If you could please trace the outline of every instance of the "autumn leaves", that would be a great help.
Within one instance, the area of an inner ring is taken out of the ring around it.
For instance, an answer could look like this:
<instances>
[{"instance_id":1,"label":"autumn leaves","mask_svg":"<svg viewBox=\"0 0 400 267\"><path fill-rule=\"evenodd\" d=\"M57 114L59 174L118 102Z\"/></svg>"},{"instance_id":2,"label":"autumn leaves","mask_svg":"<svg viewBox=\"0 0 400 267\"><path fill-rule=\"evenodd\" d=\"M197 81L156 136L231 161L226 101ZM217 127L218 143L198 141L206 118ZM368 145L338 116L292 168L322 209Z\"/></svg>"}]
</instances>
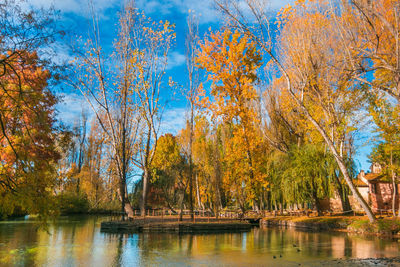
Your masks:
<instances>
[{"instance_id":1,"label":"autumn leaves","mask_svg":"<svg viewBox=\"0 0 400 267\"><path fill-rule=\"evenodd\" d=\"M319 0L299 1L282 9L272 21L263 0L236 1L214 1L227 22L218 30L211 31L203 38L199 37L196 19L189 19L189 34L187 38L187 82L184 92L190 108L187 124L176 137L169 134L160 137L160 128L164 107L163 90L174 90L177 85L166 78L169 52L175 40L174 25L166 21L154 22L129 3L120 15L118 36L110 53L104 50L99 34L101 26L94 15L93 31L88 41L74 48L75 59L71 66L72 73L66 81L86 100L94 115L92 131L97 131L101 144L86 147L87 164L96 168L83 168L86 177L97 177L83 187L89 199L97 199L98 192L113 191L107 198L122 201L121 210L133 217L131 201L144 212L149 205L166 205L172 209L181 209L188 204L192 211L196 208L219 210L227 207L263 209L272 209L310 204L320 211L320 201L335 194L342 200L343 211L349 209L349 194L354 195L372 222L374 216L366 200L361 197L353 183L355 150L354 135L359 128L360 112L369 113L375 121L382 142L372 157L381 161L395 181L397 171L398 129L398 108L400 77L399 5L396 1L386 0L373 2L359 0L336 2ZM20 181L30 185L44 183L45 192L54 189L53 184L66 178L52 176L61 166L54 146L56 131L53 124L55 97L47 91L49 74L38 62L36 54L13 49L11 58L4 50L0 62L2 66L0 115L2 130L0 137L1 183L4 192L12 192L17 178L28 174L35 178ZM131 177L137 170L141 181L133 192L128 185ZM83 172L70 179L78 184ZM53 174L39 181L37 175L44 176L45 171ZM96 148L96 157L90 159L89 151ZM106 183L107 176L113 182Z\"/></svg>"}]
</instances>

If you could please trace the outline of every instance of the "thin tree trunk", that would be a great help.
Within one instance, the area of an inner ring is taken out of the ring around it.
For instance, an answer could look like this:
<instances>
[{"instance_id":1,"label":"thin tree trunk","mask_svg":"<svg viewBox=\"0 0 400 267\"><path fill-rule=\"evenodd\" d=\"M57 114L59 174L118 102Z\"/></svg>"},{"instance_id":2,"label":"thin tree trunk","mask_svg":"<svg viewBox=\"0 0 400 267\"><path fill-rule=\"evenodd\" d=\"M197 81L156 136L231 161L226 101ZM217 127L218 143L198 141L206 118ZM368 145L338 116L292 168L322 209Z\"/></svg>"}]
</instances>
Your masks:
<instances>
[{"instance_id":1,"label":"thin tree trunk","mask_svg":"<svg viewBox=\"0 0 400 267\"><path fill-rule=\"evenodd\" d=\"M185 191L182 191L182 195L180 203L180 208L179 221L183 221L183 212L184 204L183 206L184 202L184 197Z\"/></svg>"},{"instance_id":2,"label":"thin tree trunk","mask_svg":"<svg viewBox=\"0 0 400 267\"><path fill-rule=\"evenodd\" d=\"M193 109L194 108L192 102L191 104L190 130L189 145L189 199L190 215L191 221L194 221L194 216L193 197L193 166L192 153L193 133L194 114Z\"/></svg>"},{"instance_id":3,"label":"thin tree trunk","mask_svg":"<svg viewBox=\"0 0 400 267\"><path fill-rule=\"evenodd\" d=\"M393 217L397 216L396 215L396 204L397 188L396 184L395 175L393 168L393 157L392 148L391 150L390 158L391 164L391 168L392 184L393 188L392 201L392 207Z\"/></svg>"},{"instance_id":4,"label":"thin tree trunk","mask_svg":"<svg viewBox=\"0 0 400 267\"><path fill-rule=\"evenodd\" d=\"M196 193L197 197L198 207L203 209L204 211L204 207L201 201L200 191L199 189L198 176L196 173L195 177L196 185Z\"/></svg>"},{"instance_id":5,"label":"thin tree trunk","mask_svg":"<svg viewBox=\"0 0 400 267\"><path fill-rule=\"evenodd\" d=\"M143 178L143 183L142 194L142 198L140 204L141 216L145 216L146 208L147 193L148 189L149 173L147 169L147 168L144 169Z\"/></svg>"}]
</instances>

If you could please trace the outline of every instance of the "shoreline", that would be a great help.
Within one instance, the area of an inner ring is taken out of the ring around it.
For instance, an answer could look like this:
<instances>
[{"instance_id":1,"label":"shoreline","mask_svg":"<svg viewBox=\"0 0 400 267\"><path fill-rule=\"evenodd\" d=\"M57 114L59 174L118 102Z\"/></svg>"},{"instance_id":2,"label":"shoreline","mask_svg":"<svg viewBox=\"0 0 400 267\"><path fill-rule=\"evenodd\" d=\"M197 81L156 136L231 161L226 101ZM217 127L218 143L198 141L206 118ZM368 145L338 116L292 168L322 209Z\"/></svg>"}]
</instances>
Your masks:
<instances>
[{"instance_id":1,"label":"shoreline","mask_svg":"<svg viewBox=\"0 0 400 267\"><path fill-rule=\"evenodd\" d=\"M366 217L353 216L319 217L303 217L281 216L276 217L265 217L260 220L260 227L282 227L318 231L334 231L358 234L363 235L372 235L393 238L400 238L400 218L379 218L375 224L371 224Z\"/></svg>"},{"instance_id":2,"label":"shoreline","mask_svg":"<svg viewBox=\"0 0 400 267\"><path fill-rule=\"evenodd\" d=\"M367 258L354 258L346 259L340 258L331 260L321 261L320 261L316 264L323 266L392 266L390 267L400 266L400 256L396 257L389 257ZM307 267L307 264L303 264L306 265Z\"/></svg>"}]
</instances>

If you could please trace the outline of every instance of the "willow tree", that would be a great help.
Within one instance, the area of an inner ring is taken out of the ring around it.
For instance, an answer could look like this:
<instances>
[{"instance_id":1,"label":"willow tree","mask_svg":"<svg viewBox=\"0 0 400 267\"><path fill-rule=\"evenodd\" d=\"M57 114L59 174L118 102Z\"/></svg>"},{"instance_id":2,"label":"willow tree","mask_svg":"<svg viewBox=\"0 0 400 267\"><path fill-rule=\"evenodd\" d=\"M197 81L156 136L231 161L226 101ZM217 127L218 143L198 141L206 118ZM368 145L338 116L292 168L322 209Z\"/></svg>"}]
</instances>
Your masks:
<instances>
[{"instance_id":1,"label":"willow tree","mask_svg":"<svg viewBox=\"0 0 400 267\"><path fill-rule=\"evenodd\" d=\"M244 13L243 5L235 0L228 1L216 1L219 8L228 18L231 26L238 29L255 42L264 53L268 55L272 63L280 74L282 82L282 89L287 92L290 100L296 108L321 137L333 155L344 178L351 191L366 213L371 222L375 221L375 217L366 201L362 197L353 183L351 175L348 170L347 161L348 156L344 152L346 136L350 133L351 128L348 122L360 101L353 92L357 90L357 83L349 77L345 69L347 59L340 53L344 48L339 41L341 40L339 35L335 34L334 22L341 18L335 14L334 8L330 8L324 1L297 1L294 7L289 5L281 11L279 21L281 29L281 51L277 50L273 43L271 36L270 24L266 12L266 1L260 0L246 0L246 5L252 16Z\"/></svg>"},{"instance_id":2,"label":"willow tree","mask_svg":"<svg viewBox=\"0 0 400 267\"><path fill-rule=\"evenodd\" d=\"M333 173L329 171L332 169L330 165L335 163L334 162L332 155L326 152L322 144L305 144L301 146L292 146L287 156L287 162L285 165L286 169L283 173L282 186L283 193L287 202L291 204L304 203L313 203L319 215L323 212L322 200L331 196L331 190L333 179Z\"/></svg>"}]
</instances>

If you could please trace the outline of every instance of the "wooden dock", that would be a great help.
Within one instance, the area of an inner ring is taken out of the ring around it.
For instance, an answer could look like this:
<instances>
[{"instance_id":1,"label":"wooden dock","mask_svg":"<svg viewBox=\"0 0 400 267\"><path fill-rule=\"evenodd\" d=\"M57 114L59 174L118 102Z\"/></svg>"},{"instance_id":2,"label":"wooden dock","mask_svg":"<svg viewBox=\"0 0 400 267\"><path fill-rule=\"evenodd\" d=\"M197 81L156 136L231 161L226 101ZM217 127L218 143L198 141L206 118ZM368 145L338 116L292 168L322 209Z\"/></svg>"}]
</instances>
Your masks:
<instances>
[{"instance_id":1,"label":"wooden dock","mask_svg":"<svg viewBox=\"0 0 400 267\"><path fill-rule=\"evenodd\" d=\"M243 232L250 231L252 226L249 222L245 221L232 221L210 222L155 222L121 221L107 221L101 223L101 232L112 233L123 233L154 232L159 232L183 234L194 233L209 233L232 232Z\"/></svg>"}]
</instances>

